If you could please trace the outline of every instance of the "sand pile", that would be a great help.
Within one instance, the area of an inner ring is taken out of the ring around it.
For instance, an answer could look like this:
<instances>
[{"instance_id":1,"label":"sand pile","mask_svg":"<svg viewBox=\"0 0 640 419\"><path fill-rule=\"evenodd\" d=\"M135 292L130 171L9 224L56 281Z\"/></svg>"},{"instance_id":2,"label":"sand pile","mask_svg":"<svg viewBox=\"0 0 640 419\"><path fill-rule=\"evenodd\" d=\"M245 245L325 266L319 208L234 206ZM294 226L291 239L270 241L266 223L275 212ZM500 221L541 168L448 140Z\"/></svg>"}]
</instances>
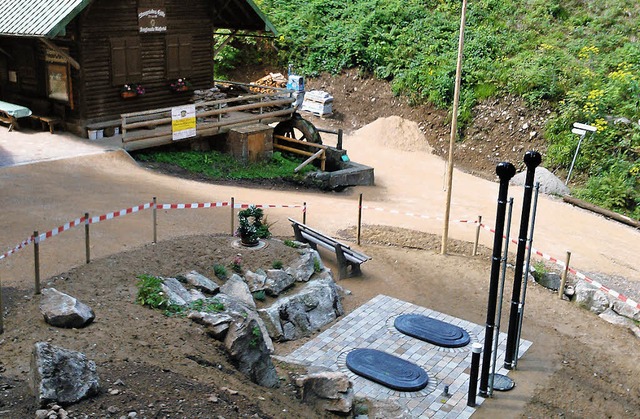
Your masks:
<instances>
[{"instance_id":1,"label":"sand pile","mask_svg":"<svg viewBox=\"0 0 640 419\"><path fill-rule=\"evenodd\" d=\"M534 184L540 182L540 192L545 194L562 196L570 193L569 188L564 184L565 183L544 167L537 167L535 173L534 180ZM524 171L515 175L511 180L511 184L523 186L526 178L526 172Z\"/></svg>"},{"instance_id":2,"label":"sand pile","mask_svg":"<svg viewBox=\"0 0 640 419\"><path fill-rule=\"evenodd\" d=\"M352 138L365 139L369 142L374 142L379 145L404 151L419 151L431 153L432 149L417 123L402 118L398 116L392 116L390 117L380 118L356 131L352 134Z\"/></svg>"}]
</instances>

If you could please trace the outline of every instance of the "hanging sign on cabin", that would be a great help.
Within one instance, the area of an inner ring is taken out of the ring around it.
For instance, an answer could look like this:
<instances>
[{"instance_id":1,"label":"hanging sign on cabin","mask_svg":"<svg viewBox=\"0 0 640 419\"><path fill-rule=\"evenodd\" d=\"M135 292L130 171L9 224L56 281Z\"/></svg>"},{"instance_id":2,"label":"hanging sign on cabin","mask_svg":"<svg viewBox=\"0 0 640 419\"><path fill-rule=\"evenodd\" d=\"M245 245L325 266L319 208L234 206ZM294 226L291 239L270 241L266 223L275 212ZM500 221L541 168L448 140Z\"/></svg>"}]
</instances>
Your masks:
<instances>
[{"instance_id":1,"label":"hanging sign on cabin","mask_svg":"<svg viewBox=\"0 0 640 419\"><path fill-rule=\"evenodd\" d=\"M167 31L167 27L166 10L164 6L164 1L160 0L140 0L138 4L138 11L139 33L159 33Z\"/></svg>"},{"instance_id":2,"label":"hanging sign on cabin","mask_svg":"<svg viewBox=\"0 0 640 419\"><path fill-rule=\"evenodd\" d=\"M172 138L174 141L188 138L196 136L196 109L195 104L188 104L182 106L172 107Z\"/></svg>"}]
</instances>

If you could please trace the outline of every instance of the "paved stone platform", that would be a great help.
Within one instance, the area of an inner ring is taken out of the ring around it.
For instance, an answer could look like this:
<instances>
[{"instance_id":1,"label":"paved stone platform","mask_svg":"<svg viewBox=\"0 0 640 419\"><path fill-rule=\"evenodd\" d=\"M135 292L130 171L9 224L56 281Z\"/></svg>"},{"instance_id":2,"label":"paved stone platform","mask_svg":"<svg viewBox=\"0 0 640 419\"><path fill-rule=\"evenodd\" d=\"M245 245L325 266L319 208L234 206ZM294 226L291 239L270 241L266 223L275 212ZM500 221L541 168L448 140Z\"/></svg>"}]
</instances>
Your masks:
<instances>
[{"instance_id":1,"label":"paved stone platform","mask_svg":"<svg viewBox=\"0 0 640 419\"><path fill-rule=\"evenodd\" d=\"M476 410L467 406L467 399L471 358L471 345L475 342L484 343L484 325L479 325L384 295L378 295L342 319L333 326L285 357L284 361L345 372L352 380L356 397L364 397L380 400L393 400L405 408L416 418L469 418ZM426 370L429 376L429 384L425 389L415 392L401 392L390 389L352 373L346 366L346 355L355 348L368 348L381 350L412 362ZM410 313L428 316L461 327L469 333L471 340L469 344L460 348L442 348L402 334L394 328L394 321L397 316ZM503 366L506 343L506 333L500 333L498 340L497 358L496 365ZM519 354L521 357L531 345L529 341L521 341ZM496 369L497 374L507 375L508 371L501 367ZM478 396L476 401L479 406L485 400ZM448 396L443 394L445 386L449 386Z\"/></svg>"}]
</instances>

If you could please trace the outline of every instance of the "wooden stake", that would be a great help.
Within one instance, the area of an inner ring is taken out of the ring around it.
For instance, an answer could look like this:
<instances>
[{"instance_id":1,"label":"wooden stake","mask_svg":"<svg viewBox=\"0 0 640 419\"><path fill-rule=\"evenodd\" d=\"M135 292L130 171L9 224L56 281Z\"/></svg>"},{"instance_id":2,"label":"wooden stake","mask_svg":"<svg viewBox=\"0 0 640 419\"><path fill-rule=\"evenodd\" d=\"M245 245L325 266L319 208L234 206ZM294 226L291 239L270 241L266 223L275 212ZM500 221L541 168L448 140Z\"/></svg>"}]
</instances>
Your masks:
<instances>
[{"instance_id":1,"label":"wooden stake","mask_svg":"<svg viewBox=\"0 0 640 419\"><path fill-rule=\"evenodd\" d=\"M4 332L4 328L3 319L4 315L2 299L2 282L0 279L0 334L3 334Z\"/></svg>"},{"instance_id":2,"label":"wooden stake","mask_svg":"<svg viewBox=\"0 0 640 419\"><path fill-rule=\"evenodd\" d=\"M561 300L563 298L566 282L569 266L571 256L571 252L567 250L567 253L565 263L565 268L562 274L560 287L558 291L558 296Z\"/></svg>"},{"instance_id":3,"label":"wooden stake","mask_svg":"<svg viewBox=\"0 0 640 419\"><path fill-rule=\"evenodd\" d=\"M84 214L85 218L85 246L86 264L90 264L90 225L89 214L88 212Z\"/></svg>"},{"instance_id":4,"label":"wooden stake","mask_svg":"<svg viewBox=\"0 0 640 419\"><path fill-rule=\"evenodd\" d=\"M447 194L444 219L444 224L441 250L441 254L447 254L449 223L452 191L454 160L453 162L454 145L457 131L457 122L459 102L464 41L464 33L466 17L467 0L463 0L462 7L457 61L455 85L454 90L454 100L452 114L452 123L451 127L449 149L447 173Z\"/></svg>"},{"instance_id":5,"label":"wooden stake","mask_svg":"<svg viewBox=\"0 0 640 419\"><path fill-rule=\"evenodd\" d=\"M363 195L364 194L360 193L359 198L358 215L357 236L357 244L360 245L361 241L361 233L362 213L362 207Z\"/></svg>"},{"instance_id":6,"label":"wooden stake","mask_svg":"<svg viewBox=\"0 0 640 419\"><path fill-rule=\"evenodd\" d=\"M231 236L234 236L235 232L234 231L234 220L235 214L234 210L235 202L234 197L231 197Z\"/></svg>"},{"instance_id":7,"label":"wooden stake","mask_svg":"<svg viewBox=\"0 0 640 419\"><path fill-rule=\"evenodd\" d=\"M38 231L34 231L34 257L35 279L35 295L40 294L40 273L39 250L39 235Z\"/></svg>"},{"instance_id":8,"label":"wooden stake","mask_svg":"<svg viewBox=\"0 0 640 419\"><path fill-rule=\"evenodd\" d=\"M480 215L479 214L477 223L476 232L472 256L476 256L479 242L480 229L481 229L482 216Z\"/></svg>"},{"instance_id":9,"label":"wooden stake","mask_svg":"<svg viewBox=\"0 0 640 419\"><path fill-rule=\"evenodd\" d=\"M153 233L153 242L151 243L156 244L157 242L157 198L153 196L153 208L152 213Z\"/></svg>"}]
</instances>

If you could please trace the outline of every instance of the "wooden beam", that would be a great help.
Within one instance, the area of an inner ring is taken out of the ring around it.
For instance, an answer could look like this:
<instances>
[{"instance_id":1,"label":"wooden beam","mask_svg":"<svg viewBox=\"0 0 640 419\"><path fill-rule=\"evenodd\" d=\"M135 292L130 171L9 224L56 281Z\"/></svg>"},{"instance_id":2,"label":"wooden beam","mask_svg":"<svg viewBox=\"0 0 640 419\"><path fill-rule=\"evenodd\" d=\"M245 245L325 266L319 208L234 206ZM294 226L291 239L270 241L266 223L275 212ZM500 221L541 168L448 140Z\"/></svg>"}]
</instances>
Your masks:
<instances>
[{"instance_id":1,"label":"wooden beam","mask_svg":"<svg viewBox=\"0 0 640 419\"><path fill-rule=\"evenodd\" d=\"M297 167L294 170L295 173L297 173L303 168L316 159L321 156L325 153L325 150L321 149L311 156Z\"/></svg>"},{"instance_id":2,"label":"wooden beam","mask_svg":"<svg viewBox=\"0 0 640 419\"><path fill-rule=\"evenodd\" d=\"M48 39L44 38L38 38L41 42L49 48L53 50L60 55L65 58L68 63L77 70L80 70L81 68L80 64L68 54Z\"/></svg>"},{"instance_id":3,"label":"wooden beam","mask_svg":"<svg viewBox=\"0 0 640 419\"><path fill-rule=\"evenodd\" d=\"M224 39L220 45L216 46L215 46L213 54L214 58L234 37L238 31L239 30L233 30L232 32L228 34L226 38Z\"/></svg>"},{"instance_id":4,"label":"wooden beam","mask_svg":"<svg viewBox=\"0 0 640 419\"><path fill-rule=\"evenodd\" d=\"M615 220L636 228L640 228L640 221L631 218L614 212L595 205L567 195L564 195L563 198L564 201L577 206L600 214L604 216Z\"/></svg>"}]
</instances>

